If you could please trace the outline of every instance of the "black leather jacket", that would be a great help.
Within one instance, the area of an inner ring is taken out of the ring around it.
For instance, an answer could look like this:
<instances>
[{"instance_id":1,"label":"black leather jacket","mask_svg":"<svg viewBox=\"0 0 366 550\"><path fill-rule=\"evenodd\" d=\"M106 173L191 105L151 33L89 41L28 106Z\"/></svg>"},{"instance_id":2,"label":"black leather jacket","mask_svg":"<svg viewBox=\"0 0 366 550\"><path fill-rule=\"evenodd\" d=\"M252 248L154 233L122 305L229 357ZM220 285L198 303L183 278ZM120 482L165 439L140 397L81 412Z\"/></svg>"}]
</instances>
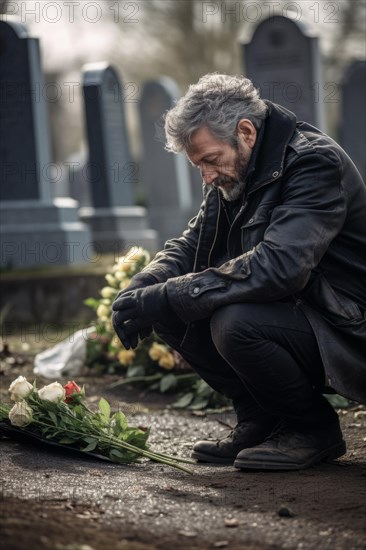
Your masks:
<instances>
[{"instance_id":1,"label":"black leather jacket","mask_svg":"<svg viewBox=\"0 0 366 550\"><path fill-rule=\"evenodd\" d=\"M261 142L249 175L242 205L229 231L224 229L225 217L218 189L204 185L204 199L200 211L180 238L167 241L164 248L144 271L154 276L158 282L167 282L168 298L173 309L192 331L192 321L210 317L214 309L236 302L266 302L290 299L303 310L312 326L318 341L326 375L326 385L346 396L366 403L366 186L353 163L339 145L321 131L303 122L297 122L294 113L268 101L269 111ZM218 267L217 257L226 247L229 260ZM237 255L238 243L242 254Z\"/></svg>"}]
</instances>

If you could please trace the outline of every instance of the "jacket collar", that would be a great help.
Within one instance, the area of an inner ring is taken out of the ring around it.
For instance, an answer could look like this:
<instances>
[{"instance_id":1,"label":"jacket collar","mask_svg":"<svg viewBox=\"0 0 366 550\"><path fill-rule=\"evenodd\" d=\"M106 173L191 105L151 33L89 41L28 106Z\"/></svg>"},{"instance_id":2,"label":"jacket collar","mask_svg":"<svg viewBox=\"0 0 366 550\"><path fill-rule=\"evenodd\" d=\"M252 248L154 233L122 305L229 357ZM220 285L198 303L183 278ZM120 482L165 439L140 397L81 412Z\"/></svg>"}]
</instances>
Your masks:
<instances>
[{"instance_id":1,"label":"jacket collar","mask_svg":"<svg viewBox=\"0 0 366 550\"><path fill-rule=\"evenodd\" d=\"M267 100L264 100L268 107L268 114L258 134L258 142L254 148L253 153L248 169L248 186L244 193L246 196L263 186L274 181L282 176L287 146L296 128L297 119L294 113L279 105ZM204 194L207 200L208 195L215 196L220 200L220 193L217 188L203 184Z\"/></svg>"},{"instance_id":2,"label":"jacket collar","mask_svg":"<svg viewBox=\"0 0 366 550\"><path fill-rule=\"evenodd\" d=\"M248 189L248 193L252 193L264 185L273 181L282 176L286 151L289 142L296 128L296 117L294 113L279 105L269 101L265 101L269 109L267 118L264 122L265 126L263 135L257 151L255 151L255 162L252 168L251 181Z\"/></svg>"}]
</instances>

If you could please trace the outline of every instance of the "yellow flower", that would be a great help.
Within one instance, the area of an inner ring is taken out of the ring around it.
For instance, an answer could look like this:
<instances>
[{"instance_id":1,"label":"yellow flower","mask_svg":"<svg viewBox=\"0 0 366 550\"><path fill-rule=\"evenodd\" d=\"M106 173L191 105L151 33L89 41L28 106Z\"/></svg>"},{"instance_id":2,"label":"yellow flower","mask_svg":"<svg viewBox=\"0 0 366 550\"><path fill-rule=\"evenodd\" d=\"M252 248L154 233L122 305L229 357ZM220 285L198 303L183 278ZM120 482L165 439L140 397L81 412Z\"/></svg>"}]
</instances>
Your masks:
<instances>
[{"instance_id":1,"label":"yellow flower","mask_svg":"<svg viewBox=\"0 0 366 550\"><path fill-rule=\"evenodd\" d=\"M130 279L126 279L126 280L121 282L119 286L120 290L123 290L128 287L130 283Z\"/></svg>"},{"instance_id":2,"label":"yellow flower","mask_svg":"<svg viewBox=\"0 0 366 550\"><path fill-rule=\"evenodd\" d=\"M167 353L167 347L161 344L159 344L155 342L154 341L150 348L149 353L150 358L154 361L157 361Z\"/></svg>"},{"instance_id":3,"label":"yellow flower","mask_svg":"<svg viewBox=\"0 0 366 550\"><path fill-rule=\"evenodd\" d=\"M118 270L114 273L114 277L120 282L126 280L127 276L125 272Z\"/></svg>"},{"instance_id":4,"label":"yellow flower","mask_svg":"<svg viewBox=\"0 0 366 550\"><path fill-rule=\"evenodd\" d=\"M135 351L131 350L127 350L123 349L118 354L118 358L121 364L125 366L128 366L132 364L134 360L136 355Z\"/></svg>"},{"instance_id":5,"label":"yellow flower","mask_svg":"<svg viewBox=\"0 0 366 550\"><path fill-rule=\"evenodd\" d=\"M130 259L125 257L121 257L118 261L118 271L121 273L125 274L129 272L133 267L133 265Z\"/></svg>"},{"instance_id":6,"label":"yellow flower","mask_svg":"<svg viewBox=\"0 0 366 550\"><path fill-rule=\"evenodd\" d=\"M104 322L105 331L106 330L108 332L113 332L113 328L112 324L109 319Z\"/></svg>"},{"instance_id":7,"label":"yellow flower","mask_svg":"<svg viewBox=\"0 0 366 550\"><path fill-rule=\"evenodd\" d=\"M122 344L120 340L114 332L114 330L111 336L111 345L115 348L124 349ZM113 326L112 329L113 331Z\"/></svg>"},{"instance_id":8,"label":"yellow flower","mask_svg":"<svg viewBox=\"0 0 366 550\"><path fill-rule=\"evenodd\" d=\"M134 274L136 267L137 263L141 264L141 268L147 265L150 261L150 255L148 251L140 247L132 247L128 253L124 256L119 257L116 264L112 271L120 271L126 273Z\"/></svg>"},{"instance_id":9,"label":"yellow flower","mask_svg":"<svg viewBox=\"0 0 366 550\"><path fill-rule=\"evenodd\" d=\"M115 278L112 274L109 273L105 275L105 278L110 286L115 287L117 283L117 282Z\"/></svg>"},{"instance_id":10,"label":"yellow flower","mask_svg":"<svg viewBox=\"0 0 366 550\"><path fill-rule=\"evenodd\" d=\"M102 304L98 306L97 311L97 315L100 320L107 320L110 316L110 310L106 305Z\"/></svg>"},{"instance_id":11,"label":"yellow flower","mask_svg":"<svg viewBox=\"0 0 366 550\"><path fill-rule=\"evenodd\" d=\"M140 247L139 247L136 252L135 251L132 255L133 261L138 262L143 260L144 261L144 265L147 265L150 261L150 255L148 251Z\"/></svg>"},{"instance_id":12,"label":"yellow flower","mask_svg":"<svg viewBox=\"0 0 366 550\"><path fill-rule=\"evenodd\" d=\"M107 286L108 287L104 287L101 291L101 296L106 299L110 298L114 298L116 294L116 289L115 289L111 287Z\"/></svg>"},{"instance_id":13,"label":"yellow flower","mask_svg":"<svg viewBox=\"0 0 366 550\"><path fill-rule=\"evenodd\" d=\"M169 352L166 352L160 359L158 363L160 367L169 370L175 367L175 362L173 354Z\"/></svg>"}]
</instances>

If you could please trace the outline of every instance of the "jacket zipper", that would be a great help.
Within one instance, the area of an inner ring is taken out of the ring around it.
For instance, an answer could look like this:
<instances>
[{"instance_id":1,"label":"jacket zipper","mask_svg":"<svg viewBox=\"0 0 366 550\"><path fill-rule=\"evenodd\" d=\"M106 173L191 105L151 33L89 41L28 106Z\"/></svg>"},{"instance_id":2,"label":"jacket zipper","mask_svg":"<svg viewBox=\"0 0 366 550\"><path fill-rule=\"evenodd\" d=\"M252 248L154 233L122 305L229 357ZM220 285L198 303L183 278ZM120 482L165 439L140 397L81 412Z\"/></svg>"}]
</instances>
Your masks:
<instances>
[{"instance_id":1,"label":"jacket zipper","mask_svg":"<svg viewBox=\"0 0 366 550\"><path fill-rule=\"evenodd\" d=\"M246 200L242 205L234 219L230 227L227 239L227 251L230 255L229 246L229 242L231 234L232 229L236 222L239 217L246 208L248 204Z\"/></svg>"},{"instance_id":2,"label":"jacket zipper","mask_svg":"<svg viewBox=\"0 0 366 550\"><path fill-rule=\"evenodd\" d=\"M217 215L216 222L215 234L213 242L209 252L208 259L208 267L210 267L211 254L212 254L216 241L218 233L219 223L221 208L221 201L219 197L218 211Z\"/></svg>"}]
</instances>

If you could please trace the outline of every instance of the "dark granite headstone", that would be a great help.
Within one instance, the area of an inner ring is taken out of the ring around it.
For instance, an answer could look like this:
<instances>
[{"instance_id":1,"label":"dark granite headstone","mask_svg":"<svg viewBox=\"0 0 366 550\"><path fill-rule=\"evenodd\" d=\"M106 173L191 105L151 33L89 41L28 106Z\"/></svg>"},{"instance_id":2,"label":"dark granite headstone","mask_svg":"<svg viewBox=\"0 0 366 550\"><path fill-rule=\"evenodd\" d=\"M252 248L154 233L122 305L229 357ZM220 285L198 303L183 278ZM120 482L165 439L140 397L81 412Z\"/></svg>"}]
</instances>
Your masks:
<instances>
[{"instance_id":1,"label":"dark granite headstone","mask_svg":"<svg viewBox=\"0 0 366 550\"><path fill-rule=\"evenodd\" d=\"M263 21L257 26L250 42L243 45L244 51L245 75L252 80L261 91L262 97L284 106L295 113L299 120L304 120L324 130L323 99L322 95L323 89L322 80L321 61L317 37L312 35L309 28L302 23L294 21L283 16L273 16Z\"/></svg>"},{"instance_id":2,"label":"dark granite headstone","mask_svg":"<svg viewBox=\"0 0 366 550\"><path fill-rule=\"evenodd\" d=\"M0 21L0 206L0 228L2 239L0 265L10 267L27 267L35 265L48 264L82 263L87 261L85 251L91 241L87 227L80 222L76 201L66 197L53 200L51 189L53 181L46 99L38 38L29 38L26 27L20 23Z\"/></svg>"},{"instance_id":3,"label":"dark granite headstone","mask_svg":"<svg viewBox=\"0 0 366 550\"><path fill-rule=\"evenodd\" d=\"M136 166L132 161L130 154L126 129L122 89L117 73L112 67L105 63L97 63L90 65L85 65L83 72L83 85L89 153L89 176L92 200L94 207L131 206L135 203L133 187L137 180Z\"/></svg>"},{"instance_id":4,"label":"dark granite headstone","mask_svg":"<svg viewBox=\"0 0 366 550\"><path fill-rule=\"evenodd\" d=\"M345 71L342 82L342 106L340 136L341 136L341 144L353 160L365 181L366 181L366 157L365 153L366 147L366 60L360 60L352 63Z\"/></svg>"},{"instance_id":5,"label":"dark granite headstone","mask_svg":"<svg viewBox=\"0 0 366 550\"><path fill-rule=\"evenodd\" d=\"M147 82L144 86L140 100L140 111L143 148L143 154L141 162L141 181L146 195L151 226L158 231L161 245L168 239L179 236L186 227L190 216L196 213L202 199L201 185L193 191L190 165L184 154L173 154L164 150L164 135L161 116L172 107L181 94L174 80L162 76L159 80Z\"/></svg>"},{"instance_id":6,"label":"dark granite headstone","mask_svg":"<svg viewBox=\"0 0 366 550\"><path fill-rule=\"evenodd\" d=\"M117 252L129 242L153 250L157 248L156 232L147 228L146 209L134 206L134 188L138 180L137 164L131 159L124 109L124 96L119 78L114 68L104 62L86 65L83 69L83 90L84 94L86 127L88 140L88 162L79 171L74 181L76 185L87 181L89 188L89 195L85 189L73 189L72 196L90 196L91 205L80 208L81 218L90 225L97 250L104 252Z\"/></svg>"},{"instance_id":7,"label":"dark granite headstone","mask_svg":"<svg viewBox=\"0 0 366 550\"><path fill-rule=\"evenodd\" d=\"M27 30L23 25L16 23L8 23L0 21L0 118L1 122L0 139L0 151L2 171L2 178L5 184L0 186L0 200L36 200L41 199L46 200L51 198L50 187L45 180L43 166L50 165L51 160L47 120L46 106L43 94L44 88L44 81L40 59L39 43L38 39L28 37Z\"/></svg>"}]
</instances>

